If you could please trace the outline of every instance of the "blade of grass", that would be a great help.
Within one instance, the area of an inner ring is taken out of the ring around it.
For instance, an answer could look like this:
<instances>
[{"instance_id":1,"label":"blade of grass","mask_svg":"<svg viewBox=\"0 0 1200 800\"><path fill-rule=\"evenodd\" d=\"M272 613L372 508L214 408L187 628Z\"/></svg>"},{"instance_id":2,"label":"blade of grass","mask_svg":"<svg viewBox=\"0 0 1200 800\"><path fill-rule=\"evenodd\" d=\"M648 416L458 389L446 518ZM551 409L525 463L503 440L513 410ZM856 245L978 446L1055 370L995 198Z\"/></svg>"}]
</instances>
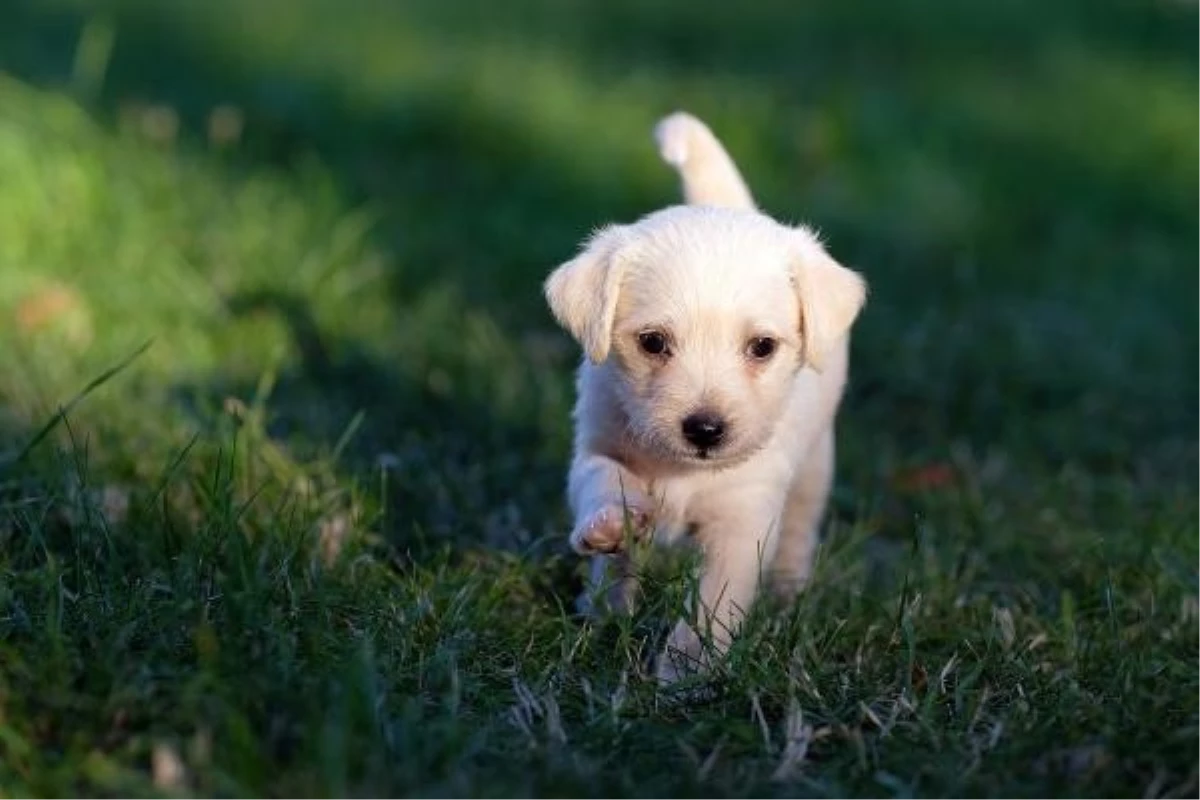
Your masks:
<instances>
[{"instance_id":1,"label":"blade of grass","mask_svg":"<svg viewBox=\"0 0 1200 800\"><path fill-rule=\"evenodd\" d=\"M120 362L106 370L90 382L48 420L10 462L7 466L19 464L48 436L62 423L68 413L79 403L97 389L126 369L150 347L154 340L147 340L142 346Z\"/></svg>"}]
</instances>

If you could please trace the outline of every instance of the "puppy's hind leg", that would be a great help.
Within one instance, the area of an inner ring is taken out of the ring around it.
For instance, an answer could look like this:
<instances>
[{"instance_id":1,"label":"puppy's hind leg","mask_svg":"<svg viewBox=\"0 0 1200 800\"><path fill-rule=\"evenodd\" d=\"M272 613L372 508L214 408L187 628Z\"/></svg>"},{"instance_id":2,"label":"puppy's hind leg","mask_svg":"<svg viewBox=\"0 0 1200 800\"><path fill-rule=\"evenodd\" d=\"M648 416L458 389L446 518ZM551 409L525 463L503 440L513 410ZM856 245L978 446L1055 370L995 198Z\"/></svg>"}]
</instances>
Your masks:
<instances>
[{"instance_id":1,"label":"puppy's hind leg","mask_svg":"<svg viewBox=\"0 0 1200 800\"><path fill-rule=\"evenodd\" d=\"M730 155L705 123L685 112L677 112L662 119L655 128L654 134L663 160L675 168L680 176L684 198L687 204L753 209L755 205L751 193Z\"/></svg>"},{"instance_id":2,"label":"puppy's hind leg","mask_svg":"<svg viewBox=\"0 0 1200 800\"><path fill-rule=\"evenodd\" d=\"M803 587L810 575L815 550L820 534L820 527L826 508L833 480L835 447L832 431L826 431L816 443L797 474L786 501L779 545L771 571L771 589L776 598L789 603Z\"/></svg>"},{"instance_id":3,"label":"puppy's hind leg","mask_svg":"<svg viewBox=\"0 0 1200 800\"><path fill-rule=\"evenodd\" d=\"M577 609L580 613L597 618L609 613L631 614L635 607L640 589L640 583L636 575L633 557L628 553L618 553L611 556L595 556L591 558L588 586L577 600Z\"/></svg>"}]
</instances>

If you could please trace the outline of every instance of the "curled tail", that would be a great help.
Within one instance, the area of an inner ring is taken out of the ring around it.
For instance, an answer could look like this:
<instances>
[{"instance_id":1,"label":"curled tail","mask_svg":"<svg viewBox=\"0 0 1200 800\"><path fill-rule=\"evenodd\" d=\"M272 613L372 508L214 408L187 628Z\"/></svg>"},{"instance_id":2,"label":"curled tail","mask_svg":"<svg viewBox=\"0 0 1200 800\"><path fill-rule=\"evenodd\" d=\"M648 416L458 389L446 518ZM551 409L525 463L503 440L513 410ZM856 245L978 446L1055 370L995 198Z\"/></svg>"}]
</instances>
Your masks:
<instances>
[{"instance_id":1,"label":"curled tail","mask_svg":"<svg viewBox=\"0 0 1200 800\"><path fill-rule=\"evenodd\" d=\"M654 133L662 159L675 168L680 176L684 198L687 204L755 209L754 200L734 162L720 142L704 122L685 112L677 112L662 119L656 126Z\"/></svg>"}]
</instances>

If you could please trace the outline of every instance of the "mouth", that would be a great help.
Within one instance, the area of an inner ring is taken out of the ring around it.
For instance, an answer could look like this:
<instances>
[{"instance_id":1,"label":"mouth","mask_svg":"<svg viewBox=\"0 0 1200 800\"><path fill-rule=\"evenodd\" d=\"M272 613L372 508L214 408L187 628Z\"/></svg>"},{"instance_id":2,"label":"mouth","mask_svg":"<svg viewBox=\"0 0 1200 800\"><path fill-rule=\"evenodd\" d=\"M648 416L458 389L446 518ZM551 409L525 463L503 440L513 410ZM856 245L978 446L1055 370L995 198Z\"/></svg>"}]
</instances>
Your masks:
<instances>
[{"instance_id":1,"label":"mouth","mask_svg":"<svg viewBox=\"0 0 1200 800\"><path fill-rule=\"evenodd\" d=\"M727 443L719 447L713 448L705 448L689 447L681 454L686 463L707 469L724 469L738 465L746 461L761 450L761 445L740 443L733 446L733 443Z\"/></svg>"},{"instance_id":2,"label":"mouth","mask_svg":"<svg viewBox=\"0 0 1200 800\"><path fill-rule=\"evenodd\" d=\"M731 453L727 448L692 448L688 454L689 460L696 462L702 463L706 466L719 466L737 460L737 453Z\"/></svg>"}]
</instances>

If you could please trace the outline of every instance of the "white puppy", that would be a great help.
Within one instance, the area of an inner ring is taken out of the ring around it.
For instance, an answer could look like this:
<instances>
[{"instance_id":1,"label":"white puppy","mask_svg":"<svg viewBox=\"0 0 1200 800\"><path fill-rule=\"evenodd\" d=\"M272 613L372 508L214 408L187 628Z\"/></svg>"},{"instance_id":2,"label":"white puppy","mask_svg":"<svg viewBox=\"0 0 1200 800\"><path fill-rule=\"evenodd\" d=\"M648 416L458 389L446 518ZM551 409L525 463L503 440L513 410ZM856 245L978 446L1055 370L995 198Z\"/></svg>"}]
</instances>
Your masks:
<instances>
[{"instance_id":1,"label":"white puppy","mask_svg":"<svg viewBox=\"0 0 1200 800\"><path fill-rule=\"evenodd\" d=\"M679 112L663 120L655 131L663 158L679 170L687 205L663 209L634 223L600 229L575 258L554 270L544 288L553 314L587 352L578 374L575 450L567 491L576 524L569 540L579 554L593 554L592 595L607 585L607 605L628 610L636 589L624 538L627 531L671 542L687 535L702 548L703 564L691 620L678 622L656 667L659 680L667 684L725 650L757 592L764 571L780 594L791 596L807 579L832 478L834 457L833 423L847 373L848 332L866 297L864 280L832 259L809 229L785 226L758 212L737 168L709 129L696 118Z\"/></svg>"}]
</instances>

